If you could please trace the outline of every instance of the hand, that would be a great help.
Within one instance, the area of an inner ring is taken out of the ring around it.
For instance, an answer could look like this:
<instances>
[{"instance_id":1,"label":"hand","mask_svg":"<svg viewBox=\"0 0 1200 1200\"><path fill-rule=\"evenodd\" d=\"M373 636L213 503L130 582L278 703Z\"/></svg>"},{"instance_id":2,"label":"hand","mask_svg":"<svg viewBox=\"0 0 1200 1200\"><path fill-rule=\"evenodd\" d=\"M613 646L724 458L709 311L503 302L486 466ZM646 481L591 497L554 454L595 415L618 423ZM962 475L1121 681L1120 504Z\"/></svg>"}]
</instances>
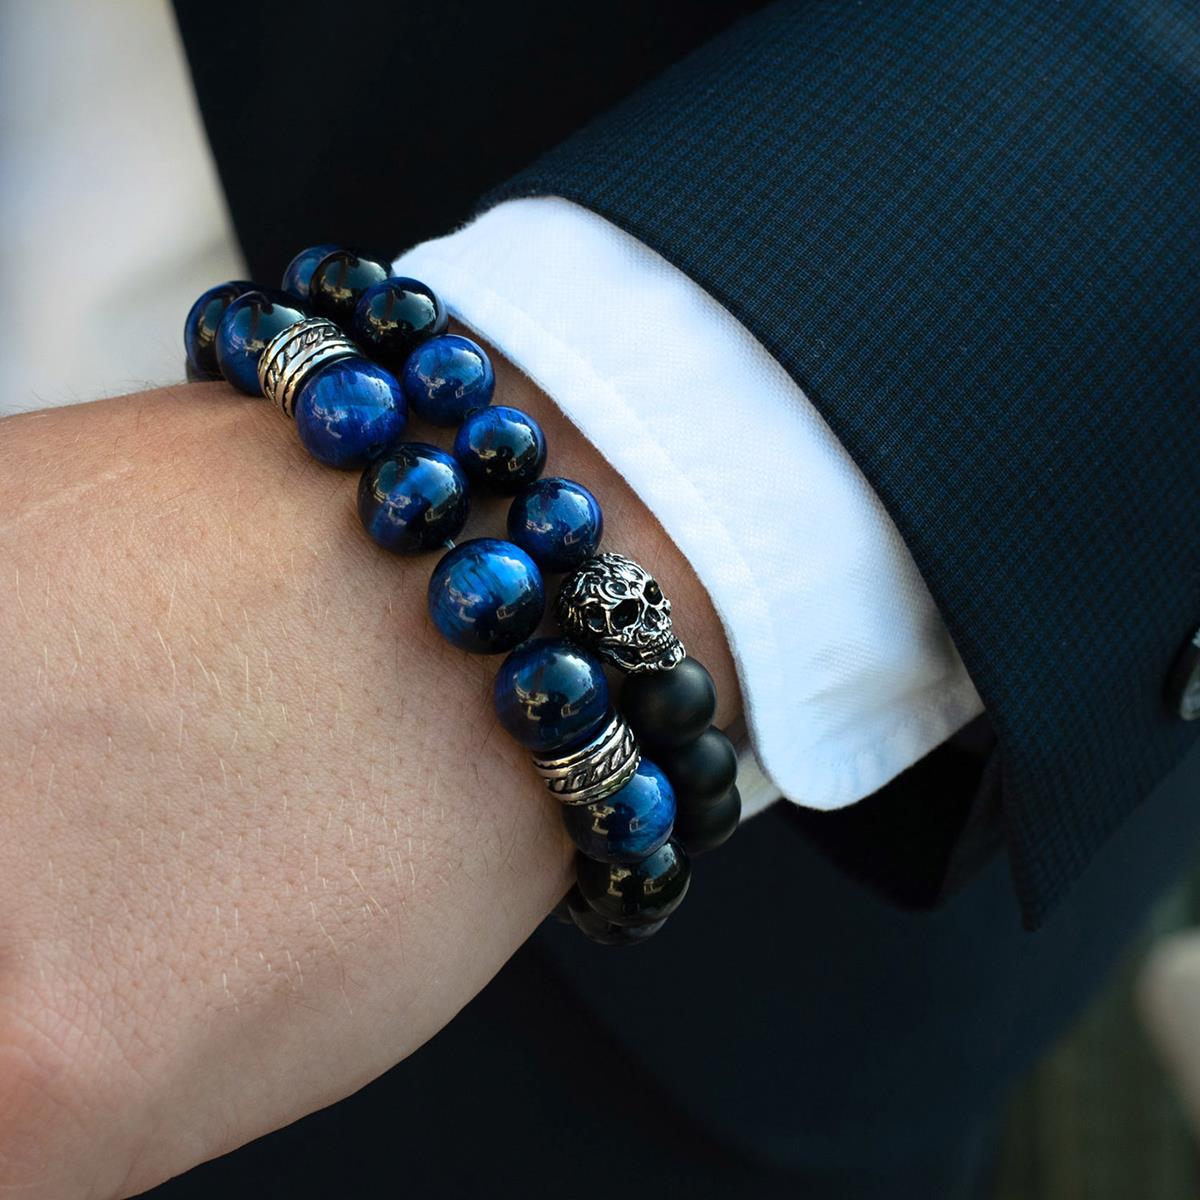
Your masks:
<instances>
[{"instance_id":1,"label":"hand","mask_svg":"<svg viewBox=\"0 0 1200 1200\"><path fill-rule=\"evenodd\" d=\"M0 1188L39 1198L130 1195L350 1093L420 1046L484 985L569 887L572 854L552 799L492 716L489 687L499 660L470 657L445 646L426 617L424 594L432 559L396 560L366 540L352 508L356 478L317 467L273 409L217 384L182 387L0 421L0 648L5 690L0 747ZM684 560L631 491L529 382L497 358L498 397L542 419L551 447L550 471L584 480L605 507L608 545L650 565L673 599L681 635L718 681L723 723L738 709L732 663L711 604ZM502 530L503 508L480 505L467 534Z\"/></svg>"}]
</instances>

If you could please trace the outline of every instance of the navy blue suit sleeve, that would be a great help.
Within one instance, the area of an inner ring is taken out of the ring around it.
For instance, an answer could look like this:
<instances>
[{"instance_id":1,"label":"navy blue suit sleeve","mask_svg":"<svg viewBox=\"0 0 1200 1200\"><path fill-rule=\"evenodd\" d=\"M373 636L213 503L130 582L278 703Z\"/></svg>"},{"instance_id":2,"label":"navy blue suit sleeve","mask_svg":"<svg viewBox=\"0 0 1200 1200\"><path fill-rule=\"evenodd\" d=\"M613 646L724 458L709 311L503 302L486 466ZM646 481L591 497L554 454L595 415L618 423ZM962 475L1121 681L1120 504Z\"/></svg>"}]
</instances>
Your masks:
<instances>
[{"instance_id":1,"label":"navy blue suit sleeve","mask_svg":"<svg viewBox=\"0 0 1200 1200\"><path fill-rule=\"evenodd\" d=\"M1178 761L1197 734L1165 706L1161 691L1173 657L1200 620L1200 21L1187 5L1091 0L1020 4L981 0L905 0L879 5L826 2L778 4L733 27L489 196L560 194L600 212L682 268L749 328L803 387L865 472L908 542L985 703L998 741L985 777L995 782L1025 922L1039 925L1108 837Z\"/></svg>"}]
</instances>

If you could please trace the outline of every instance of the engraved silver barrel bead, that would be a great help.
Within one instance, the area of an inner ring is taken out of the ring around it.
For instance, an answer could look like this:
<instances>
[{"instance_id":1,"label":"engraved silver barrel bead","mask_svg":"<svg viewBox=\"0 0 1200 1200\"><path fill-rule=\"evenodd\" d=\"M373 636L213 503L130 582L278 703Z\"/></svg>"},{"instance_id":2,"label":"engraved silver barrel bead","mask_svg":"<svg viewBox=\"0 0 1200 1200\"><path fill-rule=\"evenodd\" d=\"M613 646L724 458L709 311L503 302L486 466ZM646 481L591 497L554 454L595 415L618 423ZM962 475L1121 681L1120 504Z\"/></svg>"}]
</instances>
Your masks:
<instances>
[{"instance_id":1,"label":"engraved silver barrel bead","mask_svg":"<svg viewBox=\"0 0 1200 1200\"><path fill-rule=\"evenodd\" d=\"M552 794L565 804L582 805L602 800L620 790L634 775L642 757L633 733L623 717L615 712L596 737L578 749L555 757L533 756L534 766Z\"/></svg>"},{"instance_id":2,"label":"engraved silver barrel bead","mask_svg":"<svg viewBox=\"0 0 1200 1200\"><path fill-rule=\"evenodd\" d=\"M611 551L591 557L563 581L556 598L556 614L565 635L590 649L605 661L629 673L671 669L685 657L684 646L673 631L670 603L655 580L639 563Z\"/></svg>"},{"instance_id":3,"label":"engraved silver barrel bead","mask_svg":"<svg viewBox=\"0 0 1200 1200\"><path fill-rule=\"evenodd\" d=\"M323 318L311 317L299 321L276 334L266 345L258 363L258 379L264 396L286 416L292 417L297 396L305 381L319 368L331 362L350 357L362 357L361 352L334 323Z\"/></svg>"}]
</instances>

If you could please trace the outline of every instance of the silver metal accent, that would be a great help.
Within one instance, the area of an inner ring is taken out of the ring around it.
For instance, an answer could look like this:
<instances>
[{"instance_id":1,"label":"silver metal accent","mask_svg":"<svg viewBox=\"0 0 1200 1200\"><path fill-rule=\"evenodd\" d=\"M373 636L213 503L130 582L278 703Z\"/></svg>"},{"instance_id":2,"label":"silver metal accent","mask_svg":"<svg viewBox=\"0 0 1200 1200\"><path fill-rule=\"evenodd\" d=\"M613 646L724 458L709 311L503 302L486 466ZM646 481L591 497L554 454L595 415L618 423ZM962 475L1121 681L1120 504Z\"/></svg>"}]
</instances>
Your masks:
<instances>
[{"instance_id":1,"label":"silver metal accent","mask_svg":"<svg viewBox=\"0 0 1200 1200\"><path fill-rule=\"evenodd\" d=\"M684 646L672 629L670 603L653 577L638 563L619 554L605 553L590 558L563 582L556 596L556 613L564 634L589 648L607 662L629 673L671 669L685 657Z\"/></svg>"},{"instance_id":2,"label":"silver metal accent","mask_svg":"<svg viewBox=\"0 0 1200 1200\"><path fill-rule=\"evenodd\" d=\"M640 762L640 751L633 733L623 717L615 713L597 736L579 749L557 757L533 757L534 765L549 789L563 804L580 805L602 800L616 792L632 778Z\"/></svg>"},{"instance_id":3,"label":"silver metal accent","mask_svg":"<svg viewBox=\"0 0 1200 1200\"><path fill-rule=\"evenodd\" d=\"M276 334L267 344L258 362L258 379L264 396L287 417L293 417L296 398L299 390L315 370L331 362L354 356L361 356L361 352L334 323L323 318L313 317L297 322Z\"/></svg>"}]
</instances>

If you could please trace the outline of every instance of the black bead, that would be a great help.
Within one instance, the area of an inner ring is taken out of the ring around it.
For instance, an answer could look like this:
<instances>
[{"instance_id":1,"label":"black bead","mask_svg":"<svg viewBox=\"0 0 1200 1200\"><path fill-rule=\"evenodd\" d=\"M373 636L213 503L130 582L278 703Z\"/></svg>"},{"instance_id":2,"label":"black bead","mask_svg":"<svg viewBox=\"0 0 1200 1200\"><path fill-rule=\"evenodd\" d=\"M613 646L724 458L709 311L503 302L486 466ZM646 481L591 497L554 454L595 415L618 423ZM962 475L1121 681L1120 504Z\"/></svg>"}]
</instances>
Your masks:
<instances>
[{"instance_id":1,"label":"black bead","mask_svg":"<svg viewBox=\"0 0 1200 1200\"><path fill-rule=\"evenodd\" d=\"M216 355L216 335L221 319L229 305L240 296L254 289L255 284L245 281L230 281L207 289L193 304L185 320L184 341L188 381L220 380L222 376Z\"/></svg>"},{"instance_id":2,"label":"black bead","mask_svg":"<svg viewBox=\"0 0 1200 1200\"><path fill-rule=\"evenodd\" d=\"M711 726L692 741L673 750L660 751L655 754L655 761L667 775L675 790L677 807L680 813L707 806L722 797L737 780L737 755L729 739L716 726Z\"/></svg>"},{"instance_id":3,"label":"black bead","mask_svg":"<svg viewBox=\"0 0 1200 1200\"><path fill-rule=\"evenodd\" d=\"M670 840L653 854L638 863L626 865L597 862L580 854L576 856L577 884L580 892L590 909L611 924L624 926L652 924L666 917L677 908L686 894L690 878L690 866L687 854L676 840Z\"/></svg>"},{"instance_id":4,"label":"black bead","mask_svg":"<svg viewBox=\"0 0 1200 1200\"><path fill-rule=\"evenodd\" d=\"M354 311L351 329L353 338L370 357L398 374L409 356L421 343L445 332L448 326L448 312L437 294L424 283L405 277L390 277L373 285L362 294Z\"/></svg>"},{"instance_id":5,"label":"black bead","mask_svg":"<svg viewBox=\"0 0 1200 1200\"><path fill-rule=\"evenodd\" d=\"M716 711L716 689L710 674L698 660L687 656L672 669L634 674L627 677L621 690L620 707L642 746L651 749L679 747L699 737L709 725Z\"/></svg>"},{"instance_id":6,"label":"black bead","mask_svg":"<svg viewBox=\"0 0 1200 1200\"><path fill-rule=\"evenodd\" d=\"M599 945L612 946L634 945L647 941L665 925L666 918L643 925L625 926L614 924L585 907L581 910L572 910L570 915L574 924L588 939Z\"/></svg>"},{"instance_id":7,"label":"black bead","mask_svg":"<svg viewBox=\"0 0 1200 1200\"><path fill-rule=\"evenodd\" d=\"M390 264L384 256L361 250L338 248L322 258L313 271L310 283L310 306L315 313L339 324L345 331L349 331L357 303L366 289L390 276Z\"/></svg>"},{"instance_id":8,"label":"black bead","mask_svg":"<svg viewBox=\"0 0 1200 1200\"><path fill-rule=\"evenodd\" d=\"M741 814L741 802L738 790L735 785L723 796L713 803L701 809L693 809L677 815L674 835L682 844L689 855L695 856L718 847L730 837L737 828Z\"/></svg>"}]
</instances>

